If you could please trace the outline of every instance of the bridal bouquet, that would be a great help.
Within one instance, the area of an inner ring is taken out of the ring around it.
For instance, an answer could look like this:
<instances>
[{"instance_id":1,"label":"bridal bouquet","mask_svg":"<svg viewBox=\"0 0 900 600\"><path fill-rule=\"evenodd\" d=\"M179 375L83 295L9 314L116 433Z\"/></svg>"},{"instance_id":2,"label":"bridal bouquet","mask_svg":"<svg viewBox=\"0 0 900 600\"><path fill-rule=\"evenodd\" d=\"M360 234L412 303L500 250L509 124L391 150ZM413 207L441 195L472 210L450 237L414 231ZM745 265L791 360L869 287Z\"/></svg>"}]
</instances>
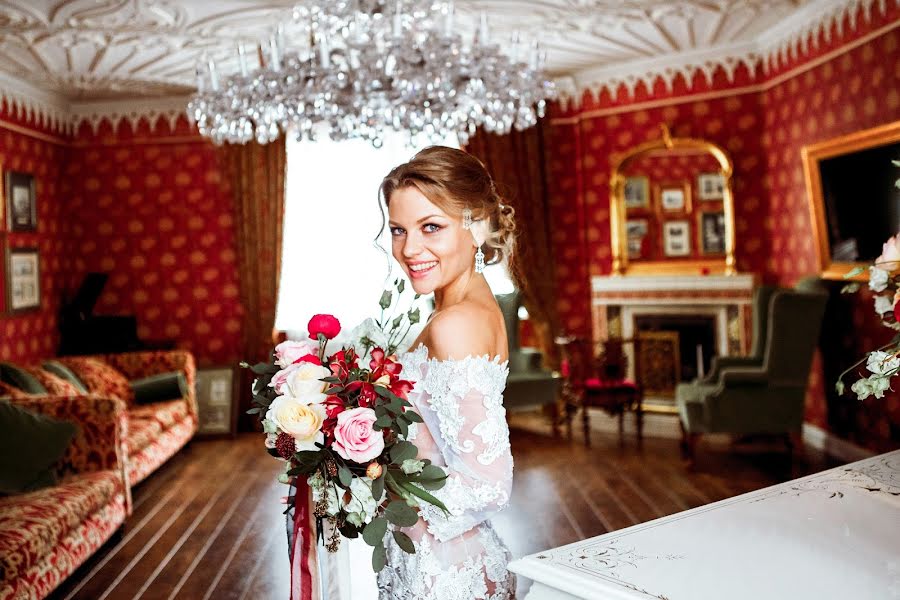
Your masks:
<instances>
[{"instance_id":1,"label":"bridal bouquet","mask_svg":"<svg viewBox=\"0 0 900 600\"><path fill-rule=\"evenodd\" d=\"M365 542L374 547L372 561L375 572L385 565L384 539L389 527L399 548L414 554L413 542L401 529L415 524L418 519L417 505L425 501L446 511L446 507L429 492L442 488L448 475L428 460L417 460L418 448L406 439L411 429L423 421L406 397L414 385L400 378L401 367L393 353L411 325L418 321L418 309L387 320L383 311L391 305L391 292L386 290L381 300L382 316L380 320L368 320L354 330L355 343L346 343L332 353L327 346L342 331L338 318L325 314L316 315L308 322L309 340L284 342L275 347L271 361L250 367L257 376L253 386L254 407L247 412L260 414L269 453L287 463L281 480L286 483L297 477L298 495L289 498L289 509L306 499L304 481L311 493L317 538L332 552L337 550L341 537L355 538L361 535ZM399 293L403 292L403 281L394 281Z\"/></svg>"},{"instance_id":2,"label":"bridal bouquet","mask_svg":"<svg viewBox=\"0 0 900 600\"><path fill-rule=\"evenodd\" d=\"M869 275L868 288L875 293L874 308L885 326L900 331L900 233L887 241L883 246L882 254L868 270ZM890 379L900 371L900 332L888 344L869 352L859 361L842 373L836 384L836 391L843 395L845 387L843 379L846 374L865 362L869 374L853 383L851 389L861 401L871 396L881 399L890 387ZM846 285L843 291L854 292L860 287L857 282ZM852 277L863 273L865 269L855 269L845 277Z\"/></svg>"}]
</instances>

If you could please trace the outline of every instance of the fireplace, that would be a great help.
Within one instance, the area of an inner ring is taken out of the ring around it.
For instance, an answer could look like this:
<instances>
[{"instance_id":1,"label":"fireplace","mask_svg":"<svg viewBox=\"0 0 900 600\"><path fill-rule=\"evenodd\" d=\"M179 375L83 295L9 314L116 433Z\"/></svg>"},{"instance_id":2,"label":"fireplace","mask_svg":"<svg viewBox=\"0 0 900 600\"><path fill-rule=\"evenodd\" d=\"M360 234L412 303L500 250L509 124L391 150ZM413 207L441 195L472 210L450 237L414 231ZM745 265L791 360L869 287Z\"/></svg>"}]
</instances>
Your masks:
<instances>
[{"instance_id":1,"label":"fireplace","mask_svg":"<svg viewBox=\"0 0 900 600\"><path fill-rule=\"evenodd\" d=\"M700 347L700 362L704 372L708 371L713 356L745 354L749 352L752 322L751 303L754 284L753 275L737 275L679 276L597 276L592 279L592 314L594 340L601 341L612 337L629 339L641 331L677 331L679 335L681 381L690 381L699 374L697 348ZM663 412L675 412L673 398L645 398L645 409ZM630 376L634 376L634 360L629 344L624 347L629 354Z\"/></svg>"}]
</instances>

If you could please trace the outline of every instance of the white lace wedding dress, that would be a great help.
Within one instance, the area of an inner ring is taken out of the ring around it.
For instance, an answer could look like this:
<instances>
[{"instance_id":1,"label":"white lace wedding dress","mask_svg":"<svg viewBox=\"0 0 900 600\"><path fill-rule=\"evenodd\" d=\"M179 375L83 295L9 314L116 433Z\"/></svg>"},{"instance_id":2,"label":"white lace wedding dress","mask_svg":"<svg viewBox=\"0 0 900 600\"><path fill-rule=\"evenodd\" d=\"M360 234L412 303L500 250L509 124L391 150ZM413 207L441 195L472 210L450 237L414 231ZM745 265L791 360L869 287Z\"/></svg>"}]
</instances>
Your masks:
<instances>
[{"instance_id":1,"label":"white lace wedding dress","mask_svg":"<svg viewBox=\"0 0 900 600\"><path fill-rule=\"evenodd\" d=\"M429 359L427 347L421 346L400 356L403 369L401 377L416 384L408 398L426 422L410 432L410 439L419 447L420 456L448 469L449 477L444 488L432 493L447 506L450 514L423 503L418 524L405 530L415 542L416 554L409 554L397 547L389 533L387 537L387 565L377 577L380 600L507 600L515 594L515 578L507 569L510 553L487 520L508 504L512 481L513 465L502 395L508 373L507 363L484 356L452 360Z\"/></svg>"}]
</instances>

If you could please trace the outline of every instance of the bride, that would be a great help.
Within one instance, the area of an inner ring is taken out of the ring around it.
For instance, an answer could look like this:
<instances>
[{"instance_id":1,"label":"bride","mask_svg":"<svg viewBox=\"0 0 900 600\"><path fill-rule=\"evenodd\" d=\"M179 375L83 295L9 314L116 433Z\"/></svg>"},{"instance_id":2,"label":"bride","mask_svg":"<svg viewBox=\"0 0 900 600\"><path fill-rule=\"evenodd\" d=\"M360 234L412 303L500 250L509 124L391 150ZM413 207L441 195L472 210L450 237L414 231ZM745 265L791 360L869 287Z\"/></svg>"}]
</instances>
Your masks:
<instances>
[{"instance_id":1,"label":"bride","mask_svg":"<svg viewBox=\"0 0 900 600\"><path fill-rule=\"evenodd\" d=\"M418 523L407 531L415 543L416 554L407 554L387 535L387 565L378 575L379 599L504 600L515 596L515 578L506 568L511 556L487 519L508 505L512 481L513 464L502 398L508 372L506 362L508 351L503 316L482 273L484 266L510 256L514 242L513 208L503 205L483 164L466 152L446 147L430 147L416 154L412 160L393 169L382 181L381 193L388 210L393 254L418 294L434 293L435 311L409 352L401 354L402 377L416 383L408 398L426 422L412 435L422 457L444 467L450 473L445 486L435 493L449 509L449 516L431 505L422 504Z\"/></svg>"}]
</instances>

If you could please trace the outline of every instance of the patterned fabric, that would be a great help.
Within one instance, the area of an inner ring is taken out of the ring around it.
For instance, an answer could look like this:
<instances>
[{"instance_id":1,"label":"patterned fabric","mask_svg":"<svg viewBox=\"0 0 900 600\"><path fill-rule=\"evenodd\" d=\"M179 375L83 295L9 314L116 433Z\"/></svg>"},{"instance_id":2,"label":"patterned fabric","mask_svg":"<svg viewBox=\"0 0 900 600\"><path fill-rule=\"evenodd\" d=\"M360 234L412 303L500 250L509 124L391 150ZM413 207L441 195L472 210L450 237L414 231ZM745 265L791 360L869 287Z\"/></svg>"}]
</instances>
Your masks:
<instances>
[{"instance_id":1,"label":"patterned fabric","mask_svg":"<svg viewBox=\"0 0 900 600\"><path fill-rule=\"evenodd\" d=\"M91 392L98 395L123 399L130 406L133 401L133 395L127 378L106 361L96 357L60 357L58 361L69 367Z\"/></svg>"},{"instance_id":2,"label":"patterned fabric","mask_svg":"<svg viewBox=\"0 0 900 600\"><path fill-rule=\"evenodd\" d=\"M515 593L515 577L506 569L511 555L487 520L507 505L512 483L513 464L503 402L503 392L508 374L507 365L485 355L455 360L429 359L425 345L401 356L402 376L416 385L408 398L423 418L425 426L417 428L414 437L420 456L448 470L448 480L443 488L432 493L446 505L449 515L429 504L420 506L420 519L408 532L416 548L415 554L407 554L399 548L391 535L386 535L387 565L378 575L379 597L383 600L509 600Z\"/></svg>"},{"instance_id":3,"label":"patterned fabric","mask_svg":"<svg viewBox=\"0 0 900 600\"><path fill-rule=\"evenodd\" d=\"M0 396L14 398L28 397L29 395L22 391L17 388L5 383L0 382Z\"/></svg>"},{"instance_id":4,"label":"patterned fabric","mask_svg":"<svg viewBox=\"0 0 900 600\"><path fill-rule=\"evenodd\" d=\"M189 416L188 409L188 404L183 400L176 400L136 406L129 410L129 416L132 420L139 419L152 419L159 423L163 429L167 429L185 418Z\"/></svg>"},{"instance_id":5,"label":"patterned fabric","mask_svg":"<svg viewBox=\"0 0 900 600\"><path fill-rule=\"evenodd\" d=\"M123 470L126 456L124 441L127 435L128 425L124 403L120 400L89 395L76 396L26 396L12 400L19 406L54 418L73 421L79 425L79 431L63 457L63 462L68 469L80 473L103 470Z\"/></svg>"},{"instance_id":6,"label":"patterned fabric","mask_svg":"<svg viewBox=\"0 0 900 600\"><path fill-rule=\"evenodd\" d=\"M49 394L56 395L77 395L81 394L80 390L70 382L62 378L39 367L32 366L24 369L42 384Z\"/></svg>"},{"instance_id":7,"label":"patterned fabric","mask_svg":"<svg viewBox=\"0 0 900 600\"><path fill-rule=\"evenodd\" d=\"M137 352L130 353L110 354L98 357L115 368L129 380L133 380L157 374L179 371L184 373L188 389L186 409L196 421L198 413L195 392L196 367L193 355L189 352L181 350L169 351Z\"/></svg>"},{"instance_id":8,"label":"patterned fabric","mask_svg":"<svg viewBox=\"0 0 900 600\"><path fill-rule=\"evenodd\" d=\"M127 440L128 455L130 462L141 451L152 443L162 433L163 427L156 419L141 419L129 418L129 434Z\"/></svg>"},{"instance_id":9,"label":"patterned fabric","mask_svg":"<svg viewBox=\"0 0 900 600\"><path fill-rule=\"evenodd\" d=\"M164 431L149 445L136 454L130 455L128 461L128 481L134 486L162 465L188 442L193 436L197 428L196 423L190 419L185 419L174 426Z\"/></svg>"},{"instance_id":10,"label":"patterned fabric","mask_svg":"<svg viewBox=\"0 0 900 600\"><path fill-rule=\"evenodd\" d=\"M26 570L40 561L41 557L51 553L57 543L87 518L111 502L116 494L122 495L122 480L115 471L98 471L77 476L69 481L31 493L0 498L0 578L7 580L16 579Z\"/></svg>"},{"instance_id":11,"label":"patterned fabric","mask_svg":"<svg viewBox=\"0 0 900 600\"><path fill-rule=\"evenodd\" d=\"M123 523L126 516L126 504L124 494L116 494L108 503L82 521L63 538L56 543L49 554L43 555L35 564L21 571L20 576L14 580L0 580L0 600L39 600L45 598L65 579L91 555L104 544Z\"/></svg>"}]
</instances>

